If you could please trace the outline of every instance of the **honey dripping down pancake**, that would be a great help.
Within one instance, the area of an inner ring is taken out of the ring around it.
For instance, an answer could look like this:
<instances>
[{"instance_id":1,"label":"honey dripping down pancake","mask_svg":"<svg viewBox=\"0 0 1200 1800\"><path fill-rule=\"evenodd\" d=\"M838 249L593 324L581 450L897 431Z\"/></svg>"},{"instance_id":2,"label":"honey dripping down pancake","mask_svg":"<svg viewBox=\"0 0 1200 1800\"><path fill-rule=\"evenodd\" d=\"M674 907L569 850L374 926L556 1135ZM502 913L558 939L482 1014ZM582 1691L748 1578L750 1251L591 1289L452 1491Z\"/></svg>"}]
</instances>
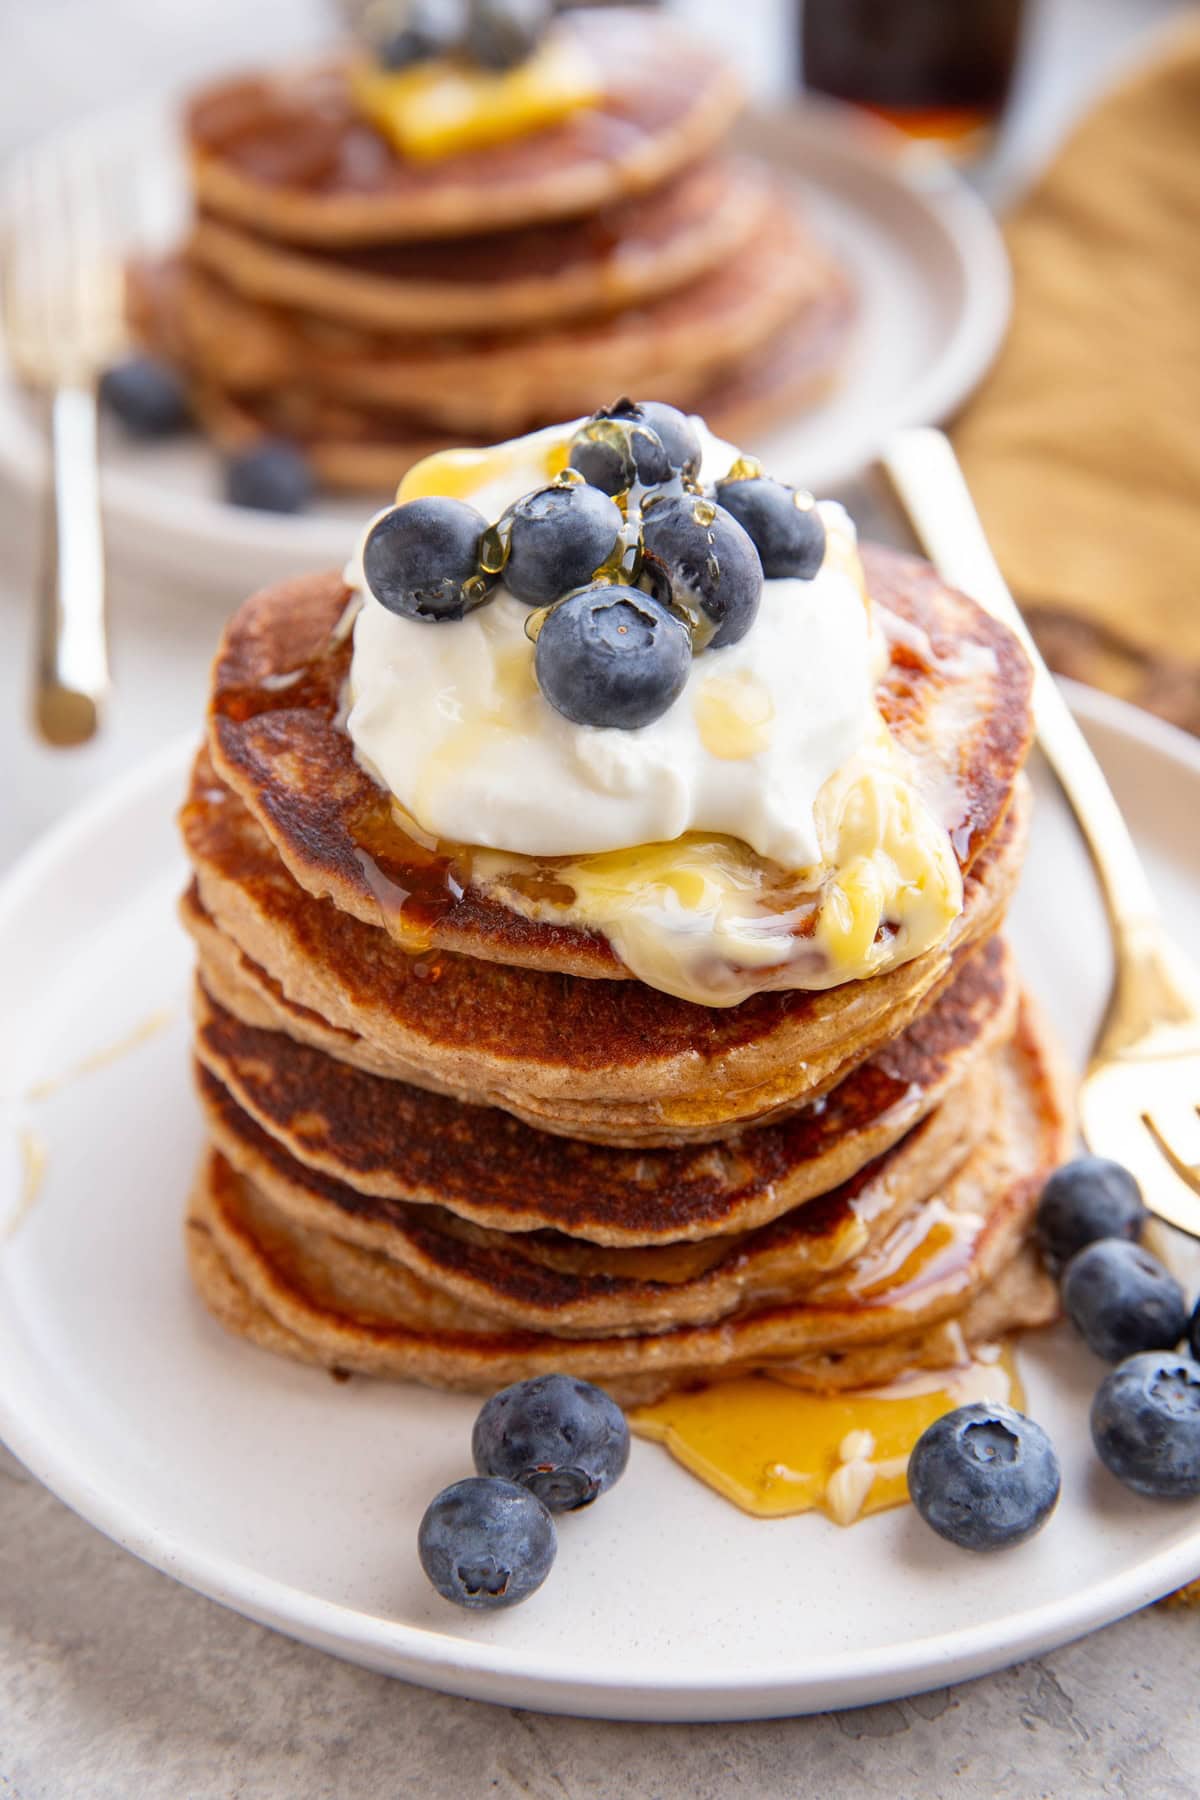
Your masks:
<instances>
[{"instance_id":1,"label":"honey dripping down pancake","mask_svg":"<svg viewBox=\"0 0 1200 1800\"><path fill-rule=\"evenodd\" d=\"M294 882L245 808L214 780L201 757L181 822L197 880L197 898L184 904L184 921L200 943L206 974L220 984L218 998L248 1023L275 1027L358 1068L503 1109L544 1130L599 1143L652 1146L719 1141L741 1124L784 1116L831 1089L915 1021L920 1032L933 1001L1000 920L1019 867L1023 828L1013 817L966 878L964 912L953 942L891 974L822 993L763 994L737 1008L703 1010L630 981L593 981L438 952L403 952L391 937L310 896ZM847 1129L844 1112L824 1115Z\"/></svg>"},{"instance_id":2,"label":"honey dripping down pancake","mask_svg":"<svg viewBox=\"0 0 1200 1800\"><path fill-rule=\"evenodd\" d=\"M684 834L673 846L632 852L631 875L646 898L629 911L613 892L611 858L530 857L455 845L414 831L363 767L340 720L350 675L350 730L371 704L362 681L400 651L379 634L407 623L368 603L357 618L353 667L349 643L328 650L325 639L346 608L345 589L290 586L250 601L230 624L215 672L209 746L219 776L245 801L300 884L403 942L584 975L632 974L695 1003L729 1005L772 986L817 988L877 974L918 954L922 936L932 949L960 908L960 880L1001 825L1029 738L1028 667L1010 635L910 559L867 556L867 585L886 660L876 693L882 761L867 753L861 791L851 774L828 790L827 836L855 863L852 883L828 894L792 884L775 891L771 865L731 840ZM476 774L485 783L501 750L522 744L545 712L530 685L481 702L482 712L417 760L425 804ZM888 882L914 911L913 942L887 918L898 906ZM419 626L405 642L400 664L439 638L438 629ZM728 930L736 959L706 954L707 934ZM496 737L496 705L511 709L522 730ZM533 646L512 644L511 681L523 685L518 655L531 667ZM842 573L832 560L829 578L852 584L858 559L850 544ZM434 695L445 685L433 666L413 684ZM507 633L513 629L494 601L480 610ZM489 471L482 452L472 471L481 499ZM571 903L583 883L594 889L573 913Z\"/></svg>"},{"instance_id":3,"label":"honey dripping down pancake","mask_svg":"<svg viewBox=\"0 0 1200 1800\"><path fill-rule=\"evenodd\" d=\"M203 1158L189 1217L194 1270L226 1322L243 1335L274 1343L285 1335L293 1354L323 1366L484 1392L553 1369L602 1383L624 1401L658 1399L671 1388L786 1366L790 1381L818 1392L881 1385L906 1370L964 1360L952 1350L955 1323L969 1346L1055 1315L1055 1291L1027 1245L1028 1226L1043 1180L1064 1152L1067 1126L1054 1053L1034 1015L1026 1012L1007 1060L986 1142L943 1191L940 1228L907 1254L901 1242L885 1262L839 1271L832 1290L763 1301L709 1324L574 1339L516 1327L414 1274L404 1264L285 1214L254 1181L238 1174L217 1151Z\"/></svg>"},{"instance_id":4,"label":"honey dripping down pancake","mask_svg":"<svg viewBox=\"0 0 1200 1800\"><path fill-rule=\"evenodd\" d=\"M202 1066L248 1118L299 1163L351 1191L363 1212L370 1198L406 1207L439 1206L479 1226L509 1234L555 1232L605 1249L592 1265L608 1272L614 1250L643 1252L638 1261L651 1273L656 1245L677 1258L681 1246L753 1230L852 1181L932 1115L943 1130L961 1088L1010 1038L1015 1014L1014 980L996 944L971 961L928 1018L835 1088L827 1101L722 1143L653 1151L620 1149L538 1132L490 1107L470 1106L364 1073L276 1030L250 1026L198 988L195 1051ZM862 1250L866 1237L856 1228L851 1249ZM582 1270L589 1260L577 1251L571 1266Z\"/></svg>"},{"instance_id":5,"label":"honey dripping down pancake","mask_svg":"<svg viewBox=\"0 0 1200 1800\"><path fill-rule=\"evenodd\" d=\"M671 406L625 401L582 422L431 456L410 471L344 574L290 582L250 600L228 625L214 669L208 733L180 822L194 876L180 913L196 945L195 1074L209 1139L188 1213L189 1264L209 1307L236 1334L316 1366L483 1392L551 1370L600 1382L639 1411L633 1423L739 1504L764 1516L817 1507L843 1523L903 1500L906 1452L930 1420L972 1398L1021 1398L1007 1334L1052 1318L1057 1299L1028 1242L1036 1195L1064 1150L1068 1116L1057 1056L998 935L1025 851L1031 672L1010 634L916 559L860 547L842 509L795 493Z\"/></svg>"}]
</instances>

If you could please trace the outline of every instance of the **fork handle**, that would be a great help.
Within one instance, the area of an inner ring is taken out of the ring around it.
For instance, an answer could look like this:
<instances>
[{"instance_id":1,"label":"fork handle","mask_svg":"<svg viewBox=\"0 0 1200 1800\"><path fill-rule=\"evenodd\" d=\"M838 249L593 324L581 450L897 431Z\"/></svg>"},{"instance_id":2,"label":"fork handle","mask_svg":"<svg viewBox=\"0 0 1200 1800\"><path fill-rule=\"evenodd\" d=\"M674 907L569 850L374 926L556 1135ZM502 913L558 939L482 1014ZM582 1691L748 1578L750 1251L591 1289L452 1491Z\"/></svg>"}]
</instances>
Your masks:
<instances>
[{"instance_id":1,"label":"fork handle","mask_svg":"<svg viewBox=\"0 0 1200 1800\"><path fill-rule=\"evenodd\" d=\"M1107 780L1040 654L1001 575L950 442L942 431L923 427L896 432L884 450L881 462L921 543L945 581L972 596L1019 637L1034 669L1033 702L1038 742L1064 790L1085 837L1098 874L1120 961L1126 955L1145 956L1150 941L1160 936L1160 914L1139 855Z\"/></svg>"},{"instance_id":2,"label":"fork handle","mask_svg":"<svg viewBox=\"0 0 1200 1800\"><path fill-rule=\"evenodd\" d=\"M51 744L63 746L79 744L95 735L109 679L106 636L104 559L99 490L96 394L91 384L56 388L50 401L49 431L51 463L44 558L37 589L35 719L41 735Z\"/></svg>"}]
</instances>

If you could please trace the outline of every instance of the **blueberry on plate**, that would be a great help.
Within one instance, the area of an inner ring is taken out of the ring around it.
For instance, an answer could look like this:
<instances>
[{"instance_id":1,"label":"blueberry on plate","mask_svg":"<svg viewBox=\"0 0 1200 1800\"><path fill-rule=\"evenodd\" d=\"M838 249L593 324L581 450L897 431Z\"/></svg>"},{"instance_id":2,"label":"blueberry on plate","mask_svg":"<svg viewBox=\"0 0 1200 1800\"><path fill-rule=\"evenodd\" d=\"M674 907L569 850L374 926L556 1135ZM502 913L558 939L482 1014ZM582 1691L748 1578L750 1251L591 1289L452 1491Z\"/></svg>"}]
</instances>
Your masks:
<instances>
[{"instance_id":1,"label":"blueberry on plate","mask_svg":"<svg viewBox=\"0 0 1200 1800\"><path fill-rule=\"evenodd\" d=\"M715 491L718 502L740 523L756 547L765 577L772 579L788 578L813 579L824 560L826 536L824 523L810 495L765 476L719 482Z\"/></svg>"},{"instance_id":2,"label":"blueberry on plate","mask_svg":"<svg viewBox=\"0 0 1200 1800\"><path fill-rule=\"evenodd\" d=\"M468 56L481 67L497 71L514 68L531 56L549 25L553 10L550 0L469 0L465 47Z\"/></svg>"},{"instance_id":3,"label":"blueberry on plate","mask_svg":"<svg viewBox=\"0 0 1200 1800\"><path fill-rule=\"evenodd\" d=\"M1162 1263L1144 1248L1123 1238L1104 1238L1085 1246L1069 1261L1062 1278L1062 1297L1068 1314L1094 1354L1114 1363L1139 1352L1174 1348L1188 1328L1188 1313L1183 1289Z\"/></svg>"},{"instance_id":4,"label":"blueberry on plate","mask_svg":"<svg viewBox=\"0 0 1200 1800\"><path fill-rule=\"evenodd\" d=\"M398 504L378 518L367 536L363 551L363 573L371 593L388 610L415 621L438 622L462 619L466 611L486 597L490 581L479 571L481 540L488 523L478 510L460 499L429 497Z\"/></svg>"},{"instance_id":5,"label":"blueberry on plate","mask_svg":"<svg viewBox=\"0 0 1200 1800\"><path fill-rule=\"evenodd\" d=\"M1123 1238L1137 1241L1148 1216L1137 1181L1124 1166L1103 1157L1082 1154L1053 1172L1043 1189L1037 1209L1036 1232L1043 1259L1050 1270L1060 1269L1087 1244L1103 1238Z\"/></svg>"},{"instance_id":6,"label":"blueberry on plate","mask_svg":"<svg viewBox=\"0 0 1200 1800\"><path fill-rule=\"evenodd\" d=\"M511 593L531 605L543 605L589 582L614 549L623 526L622 512L608 495L580 481L571 485L548 487L523 497L508 511L509 545L503 578Z\"/></svg>"},{"instance_id":7,"label":"blueberry on plate","mask_svg":"<svg viewBox=\"0 0 1200 1800\"><path fill-rule=\"evenodd\" d=\"M1113 1475L1134 1491L1151 1497L1186 1498L1200 1495L1200 1363L1189 1357L1161 1351L1148 1351L1128 1358L1105 1376L1094 1398L1089 1421L1097 1455Z\"/></svg>"},{"instance_id":8,"label":"blueberry on plate","mask_svg":"<svg viewBox=\"0 0 1200 1800\"><path fill-rule=\"evenodd\" d=\"M99 395L102 404L134 435L150 438L162 438L186 429L192 421L186 387L180 375L168 365L152 357L139 355L124 360L105 371L100 380Z\"/></svg>"},{"instance_id":9,"label":"blueberry on plate","mask_svg":"<svg viewBox=\"0 0 1200 1800\"><path fill-rule=\"evenodd\" d=\"M480 1474L504 1477L528 1487L554 1513L588 1506L618 1480L627 1465L631 1437L623 1411L604 1390L564 1374L548 1374L514 1384L492 1396L484 1405L475 1424L472 1440L473 1459Z\"/></svg>"},{"instance_id":10,"label":"blueberry on plate","mask_svg":"<svg viewBox=\"0 0 1200 1800\"><path fill-rule=\"evenodd\" d=\"M423 1515L418 1534L418 1550L422 1567L439 1594L458 1605L477 1611L517 1605L539 1588L553 1564L557 1547L554 1523L547 1508L529 1489L507 1480L470 1477L452 1484L436 1496Z\"/></svg>"},{"instance_id":11,"label":"blueberry on plate","mask_svg":"<svg viewBox=\"0 0 1200 1800\"><path fill-rule=\"evenodd\" d=\"M285 441L265 440L230 456L226 463L225 476L226 497L233 505L280 513L294 513L302 510L311 500L315 486L311 467L307 459L297 447Z\"/></svg>"},{"instance_id":12,"label":"blueberry on plate","mask_svg":"<svg viewBox=\"0 0 1200 1800\"><path fill-rule=\"evenodd\" d=\"M1190 1320L1188 1335L1189 1343L1193 1357L1200 1361L1200 1299L1198 1299Z\"/></svg>"},{"instance_id":13,"label":"blueberry on plate","mask_svg":"<svg viewBox=\"0 0 1200 1800\"><path fill-rule=\"evenodd\" d=\"M661 585L661 592L693 619L698 642L717 649L739 641L753 625L761 598L764 573L755 547L741 525L723 508L700 496L684 494L663 498L647 509L643 523L644 571Z\"/></svg>"},{"instance_id":14,"label":"blueberry on plate","mask_svg":"<svg viewBox=\"0 0 1200 1800\"><path fill-rule=\"evenodd\" d=\"M1021 1543L1039 1529L1056 1506L1061 1486L1058 1461L1048 1436L1036 1422L1000 1403L974 1403L949 1412L932 1423L917 1441L909 1460L907 1477L910 1496L922 1518L945 1539L965 1549L988 1551Z\"/></svg>"},{"instance_id":15,"label":"blueberry on plate","mask_svg":"<svg viewBox=\"0 0 1200 1800\"><path fill-rule=\"evenodd\" d=\"M572 592L548 613L536 640L535 675L544 698L560 713L577 724L632 729L648 724L667 710L685 686L692 659L691 636L686 625L653 596L623 585L599 584Z\"/></svg>"}]
</instances>

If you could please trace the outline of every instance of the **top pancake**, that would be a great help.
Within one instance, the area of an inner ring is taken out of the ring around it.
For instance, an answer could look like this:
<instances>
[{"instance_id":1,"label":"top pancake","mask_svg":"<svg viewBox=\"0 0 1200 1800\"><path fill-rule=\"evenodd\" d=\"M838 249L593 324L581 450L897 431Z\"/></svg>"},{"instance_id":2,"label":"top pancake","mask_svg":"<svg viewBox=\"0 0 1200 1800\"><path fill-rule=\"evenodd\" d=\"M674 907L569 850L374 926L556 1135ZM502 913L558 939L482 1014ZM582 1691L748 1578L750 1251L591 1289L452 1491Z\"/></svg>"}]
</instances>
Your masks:
<instances>
[{"instance_id":1,"label":"top pancake","mask_svg":"<svg viewBox=\"0 0 1200 1800\"><path fill-rule=\"evenodd\" d=\"M284 582L248 600L228 624L214 667L208 741L217 775L246 803L299 885L369 925L382 926L398 939L498 962L590 977L622 977L628 973L605 938L570 926L528 920L469 884L447 883L448 861L397 831L387 796L360 766L339 717L352 648L341 623L351 593L337 576L325 575ZM929 790L944 795L952 841L964 874L997 832L1031 739L1030 667L1013 635L970 600L946 587L926 562L869 545L862 553L869 587L891 650L876 698L893 735L914 758ZM970 671L964 675L964 654L972 650Z\"/></svg>"},{"instance_id":2,"label":"top pancake","mask_svg":"<svg viewBox=\"0 0 1200 1800\"><path fill-rule=\"evenodd\" d=\"M619 8L561 20L596 68L603 91L599 101L549 128L471 152L419 163L407 160L357 111L343 67L334 62L281 75L227 80L201 91L188 107L186 124L195 195L203 208L297 243L352 244L471 234L586 213L624 194L643 193L701 156L727 133L741 99L732 71L690 37L662 21Z\"/></svg>"}]
</instances>

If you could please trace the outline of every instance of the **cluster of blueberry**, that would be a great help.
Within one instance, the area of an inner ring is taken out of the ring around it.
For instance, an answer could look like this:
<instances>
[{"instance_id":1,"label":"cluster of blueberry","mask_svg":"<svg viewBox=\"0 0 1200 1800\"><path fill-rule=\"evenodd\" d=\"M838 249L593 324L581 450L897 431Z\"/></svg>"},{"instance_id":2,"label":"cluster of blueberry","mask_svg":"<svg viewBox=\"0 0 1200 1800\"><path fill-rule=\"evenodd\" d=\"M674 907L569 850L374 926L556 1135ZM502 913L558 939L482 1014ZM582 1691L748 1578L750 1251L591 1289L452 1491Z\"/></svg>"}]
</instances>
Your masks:
<instances>
[{"instance_id":1,"label":"cluster of blueberry","mask_svg":"<svg viewBox=\"0 0 1200 1800\"><path fill-rule=\"evenodd\" d=\"M454 55L497 73L516 67L534 52L555 14L554 0L392 0L371 8L368 17L376 58L386 69L399 70L441 56Z\"/></svg>"},{"instance_id":2,"label":"cluster of blueberry","mask_svg":"<svg viewBox=\"0 0 1200 1800\"><path fill-rule=\"evenodd\" d=\"M537 682L547 702L575 724L634 729L659 717L680 694L696 651L733 645L752 627L766 578L813 579L825 555L825 528L810 496L768 478L749 460L736 464L709 495L700 485L701 441L692 420L666 403L622 401L595 414L571 439L568 465L552 484L521 497L494 525L466 501L433 497L401 503L379 518L366 539L362 564L367 585L379 603L405 618L432 623L457 620L489 598L502 576L507 590L530 607Z\"/></svg>"},{"instance_id":3,"label":"cluster of blueberry","mask_svg":"<svg viewBox=\"0 0 1200 1800\"><path fill-rule=\"evenodd\" d=\"M131 435L148 440L162 440L188 430L193 423L186 385L177 371L155 358L136 354L107 369L100 383L100 401ZM282 513L299 512L311 501L315 486L312 468L300 448L284 440L260 439L226 458L224 470L225 497L234 505Z\"/></svg>"},{"instance_id":4,"label":"cluster of blueberry","mask_svg":"<svg viewBox=\"0 0 1200 1800\"><path fill-rule=\"evenodd\" d=\"M478 1475L454 1483L437 1495L424 1514L418 1533L418 1551L423 1568L439 1594L458 1605L477 1610L513 1606L540 1588L556 1558L557 1536L552 1514L585 1508L616 1483L626 1468L629 1452L629 1429L621 1408L602 1389L562 1374L550 1374L515 1384L493 1395L480 1411L472 1434L472 1455Z\"/></svg>"},{"instance_id":5,"label":"cluster of blueberry","mask_svg":"<svg viewBox=\"0 0 1200 1800\"><path fill-rule=\"evenodd\" d=\"M1120 1481L1143 1496L1170 1498L1200 1497L1200 1301L1189 1317L1184 1291L1163 1264L1137 1242L1148 1216L1137 1183L1126 1169L1105 1159L1083 1156L1053 1174L1038 1203L1037 1230L1043 1260L1060 1278L1065 1309L1091 1350L1116 1367L1101 1382L1091 1408L1091 1434L1099 1458ZM912 1451L908 1471L909 1492L919 1512L942 1536L967 1549L986 1550L1024 1541L1053 1511L1061 1487L1057 1458L1043 1429L1005 1405L972 1405L947 1414L929 1427ZM1176 1349L1187 1335L1191 1355Z\"/></svg>"}]
</instances>

